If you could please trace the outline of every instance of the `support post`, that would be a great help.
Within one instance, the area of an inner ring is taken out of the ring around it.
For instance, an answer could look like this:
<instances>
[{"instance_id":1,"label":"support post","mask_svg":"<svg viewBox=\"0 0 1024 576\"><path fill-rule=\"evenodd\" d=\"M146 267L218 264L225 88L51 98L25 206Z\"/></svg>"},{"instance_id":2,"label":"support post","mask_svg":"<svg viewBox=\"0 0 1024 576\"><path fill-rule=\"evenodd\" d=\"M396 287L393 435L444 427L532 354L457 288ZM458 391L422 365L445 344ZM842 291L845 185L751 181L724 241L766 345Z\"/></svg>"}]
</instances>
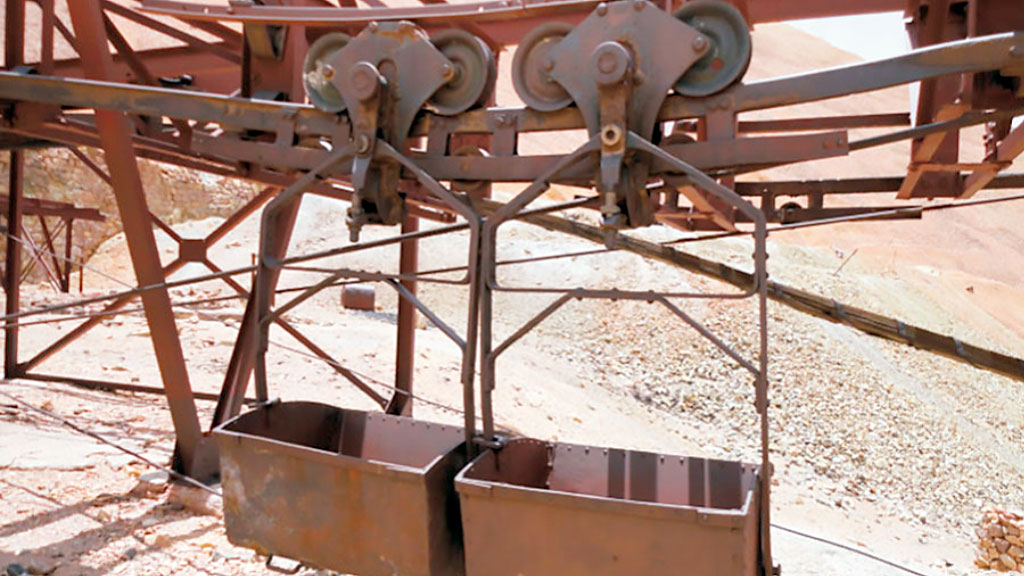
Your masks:
<instances>
[{"instance_id":1,"label":"support post","mask_svg":"<svg viewBox=\"0 0 1024 576\"><path fill-rule=\"evenodd\" d=\"M21 216L21 201L24 179L24 150L13 150L10 154L9 187L7 214L7 234L4 286L6 296L5 309L7 316L16 313L20 310L21 245L11 238L18 236L22 227ZM5 66L10 70L24 63L25 9L26 0L7 0L5 8ZM18 376L18 322L14 320L5 326L4 361L4 376L8 379Z\"/></svg>"},{"instance_id":2,"label":"support post","mask_svg":"<svg viewBox=\"0 0 1024 576\"><path fill-rule=\"evenodd\" d=\"M417 312L413 303L406 298L399 298L398 303L395 391L386 410L389 414L412 416L413 403L412 398L413 389L415 354L415 335L417 323ZM418 238L401 241L400 248L400 275L415 275L418 270ZM404 235L419 231L419 218L410 214L406 207L403 216L401 232ZM413 279L403 279L400 283L414 296L417 291L417 281Z\"/></svg>"},{"instance_id":3,"label":"support post","mask_svg":"<svg viewBox=\"0 0 1024 576\"><path fill-rule=\"evenodd\" d=\"M6 296L5 311L8 316L20 312L20 286L22 245L13 238L19 236L22 225L21 199L23 194L24 172L24 150L15 150L10 153L9 190L7 212L7 232L4 286ZM11 319L6 325L4 332L5 336L4 349L4 379L16 378L20 371L18 364L18 343L19 331L17 319Z\"/></svg>"},{"instance_id":4,"label":"support post","mask_svg":"<svg viewBox=\"0 0 1024 576\"><path fill-rule=\"evenodd\" d=\"M62 279L62 292L69 293L71 289L72 260L73 228L74 218L67 218L65 221L65 242L64 251L65 255Z\"/></svg>"},{"instance_id":5,"label":"support post","mask_svg":"<svg viewBox=\"0 0 1024 576\"><path fill-rule=\"evenodd\" d=\"M211 428L217 426L238 414L242 406L249 382L255 366L255 353L259 340L259 321L255 295L255 290L251 290L243 319L227 370L217 406L215 410ZM301 203L301 195L283 207L276 221L278 228L274 235L276 242L270 254L275 258L282 258L286 252ZM271 272L269 280L271 294L275 290L280 273L276 270Z\"/></svg>"},{"instance_id":6,"label":"support post","mask_svg":"<svg viewBox=\"0 0 1024 576\"><path fill-rule=\"evenodd\" d=\"M179 471L194 478L205 479L216 473L216 454L213 442L202 434L169 295L166 289L154 289L142 293L142 300L177 437L174 465ZM134 270L139 285L157 285L165 282L132 141L132 124L123 113L107 110L95 110L96 126L107 163ZM68 4L77 40L77 46L86 76L96 80L107 80L113 77L113 60L107 46L103 14L98 0L80 0Z\"/></svg>"}]
</instances>

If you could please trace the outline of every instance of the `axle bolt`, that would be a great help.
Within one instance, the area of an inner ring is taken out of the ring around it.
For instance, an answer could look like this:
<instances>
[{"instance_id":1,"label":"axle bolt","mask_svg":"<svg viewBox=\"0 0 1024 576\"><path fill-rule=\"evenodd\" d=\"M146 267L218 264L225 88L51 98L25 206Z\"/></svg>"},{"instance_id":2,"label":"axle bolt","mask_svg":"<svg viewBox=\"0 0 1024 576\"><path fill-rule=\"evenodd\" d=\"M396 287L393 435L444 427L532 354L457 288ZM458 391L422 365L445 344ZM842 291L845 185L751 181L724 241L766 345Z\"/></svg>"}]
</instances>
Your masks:
<instances>
[{"instance_id":1,"label":"axle bolt","mask_svg":"<svg viewBox=\"0 0 1024 576\"><path fill-rule=\"evenodd\" d=\"M692 46L693 50L699 53L703 52L707 50L708 44L707 39L703 36L697 36L693 41Z\"/></svg>"},{"instance_id":2,"label":"axle bolt","mask_svg":"<svg viewBox=\"0 0 1024 576\"><path fill-rule=\"evenodd\" d=\"M1015 45L1010 48L1010 55L1017 58L1024 57L1024 47L1019 45Z\"/></svg>"},{"instance_id":3,"label":"axle bolt","mask_svg":"<svg viewBox=\"0 0 1024 576\"><path fill-rule=\"evenodd\" d=\"M622 81L629 71L631 60L629 52L619 43L612 41L608 41L599 45L594 51L591 58L593 68L597 73L595 78L599 84L607 86Z\"/></svg>"},{"instance_id":4,"label":"axle bolt","mask_svg":"<svg viewBox=\"0 0 1024 576\"><path fill-rule=\"evenodd\" d=\"M333 78L335 74L335 70L332 66L328 64L324 64L321 69L322 76L326 79L329 80Z\"/></svg>"},{"instance_id":5,"label":"axle bolt","mask_svg":"<svg viewBox=\"0 0 1024 576\"><path fill-rule=\"evenodd\" d=\"M606 4L602 2L602 3L598 4L596 11L598 16L605 16L607 13L608 8Z\"/></svg>"},{"instance_id":6,"label":"axle bolt","mask_svg":"<svg viewBox=\"0 0 1024 576\"><path fill-rule=\"evenodd\" d=\"M375 33L379 30L379 25L377 21L373 21L369 23L368 28L371 33Z\"/></svg>"},{"instance_id":7,"label":"axle bolt","mask_svg":"<svg viewBox=\"0 0 1024 576\"><path fill-rule=\"evenodd\" d=\"M643 11L646 5L646 1L644 0L634 0L633 6L636 11Z\"/></svg>"},{"instance_id":8,"label":"axle bolt","mask_svg":"<svg viewBox=\"0 0 1024 576\"><path fill-rule=\"evenodd\" d=\"M376 96L380 88L381 77L376 67L372 64L366 61L362 61L353 66L350 78L350 84L352 93L359 100L365 102Z\"/></svg>"},{"instance_id":9,"label":"axle bolt","mask_svg":"<svg viewBox=\"0 0 1024 576\"><path fill-rule=\"evenodd\" d=\"M449 63L444 63L442 66L442 71L444 79L448 81L452 80L455 76L456 72L455 68Z\"/></svg>"}]
</instances>

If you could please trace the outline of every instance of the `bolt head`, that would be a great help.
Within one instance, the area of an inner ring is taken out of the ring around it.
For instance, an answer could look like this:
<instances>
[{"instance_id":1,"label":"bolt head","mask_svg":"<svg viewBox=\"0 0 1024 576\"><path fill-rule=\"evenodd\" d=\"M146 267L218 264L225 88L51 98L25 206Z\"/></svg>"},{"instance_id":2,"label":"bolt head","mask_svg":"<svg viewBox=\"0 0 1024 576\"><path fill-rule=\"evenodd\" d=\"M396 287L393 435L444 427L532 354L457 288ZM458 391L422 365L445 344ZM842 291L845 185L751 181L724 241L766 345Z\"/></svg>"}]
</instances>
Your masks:
<instances>
[{"instance_id":1,"label":"bolt head","mask_svg":"<svg viewBox=\"0 0 1024 576\"><path fill-rule=\"evenodd\" d=\"M695 38L692 43L692 47L695 52L700 53L706 51L708 47L708 43L707 38L702 35Z\"/></svg>"},{"instance_id":2,"label":"bolt head","mask_svg":"<svg viewBox=\"0 0 1024 576\"><path fill-rule=\"evenodd\" d=\"M628 72L630 67L630 54L620 43L609 41L601 44L593 51L591 62L597 73L595 78L601 85L608 85L621 81Z\"/></svg>"},{"instance_id":3,"label":"bolt head","mask_svg":"<svg viewBox=\"0 0 1024 576\"><path fill-rule=\"evenodd\" d=\"M375 66L370 63L362 60L353 67L350 76L350 84L352 92L360 101L366 101L375 96L379 90L380 86L380 75Z\"/></svg>"},{"instance_id":4,"label":"bolt head","mask_svg":"<svg viewBox=\"0 0 1024 576\"><path fill-rule=\"evenodd\" d=\"M608 8L606 4L603 2L597 5L596 11L598 16L605 16L607 13Z\"/></svg>"},{"instance_id":5,"label":"bolt head","mask_svg":"<svg viewBox=\"0 0 1024 576\"><path fill-rule=\"evenodd\" d=\"M644 0L634 0L633 6L636 11L643 11L646 5L646 1Z\"/></svg>"},{"instance_id":6,"label":"bolt head","mask_svg":"<svg viewBox=\"0 0 1024 576\"><path fill-rule=\"evenodd\" d=\"M442 66L442 72L443 76L446 81L450 81L455 75L456 70L451 64L446 62Z\"/></svg>"},{"instance_id":7,"label":"bolt head","mask_svg":"<svg viewBox=\"0 0 1024 576\"><path fill-rule=\"evenodd\" d=\"M1010 52L1011 56L1016 57L1020 57L1024 56L1024 48L1020 45L1015 45L1010 48Z\"/></svg>"},{"instance_id":8,"label":"bolt head","mask_svg":"<svg viewBox=\"0 0 1024 576\"><path fill-rule=\"evenodd\" d=\"M332 66L328 64L324 64L321 69L321 73L324 78L328 80L332 79L335 74L335 70Z\"/></svg>"},{"instance_id":9,"label":"bolt head","mask_svg":"<svg viewBox=\"0 0 1024 576\"><path fill-rule=\"evenodd\" d=\"M379 27L379 23L375 21L373 21L369 23L368 28L371 33L374 33L378 31Z\"/></svg>"}]
</instances>

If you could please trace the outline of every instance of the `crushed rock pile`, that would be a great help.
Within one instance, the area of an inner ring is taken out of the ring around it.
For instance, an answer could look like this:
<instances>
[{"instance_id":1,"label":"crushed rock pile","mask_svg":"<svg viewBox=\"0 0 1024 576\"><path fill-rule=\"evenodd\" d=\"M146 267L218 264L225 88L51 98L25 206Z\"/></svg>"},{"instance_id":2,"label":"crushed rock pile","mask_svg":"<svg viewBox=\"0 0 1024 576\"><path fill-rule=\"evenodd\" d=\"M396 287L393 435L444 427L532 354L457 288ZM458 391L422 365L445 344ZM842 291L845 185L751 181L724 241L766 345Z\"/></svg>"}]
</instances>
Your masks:
<instances>
[{"instance_id":1,"label":"crushed rock pile","mask_svg":"<svg viewBox=\"0 0 1024 576\"><path fill-rule=\"evenodd\" d=\"M1024 515L995 508L986 510L980 526L977 530L979 538L979 551L975 561L980 568L1002 571L1024 571L1024 539L1022 535L1024 531Z\"/></svg>"}]
</instances>

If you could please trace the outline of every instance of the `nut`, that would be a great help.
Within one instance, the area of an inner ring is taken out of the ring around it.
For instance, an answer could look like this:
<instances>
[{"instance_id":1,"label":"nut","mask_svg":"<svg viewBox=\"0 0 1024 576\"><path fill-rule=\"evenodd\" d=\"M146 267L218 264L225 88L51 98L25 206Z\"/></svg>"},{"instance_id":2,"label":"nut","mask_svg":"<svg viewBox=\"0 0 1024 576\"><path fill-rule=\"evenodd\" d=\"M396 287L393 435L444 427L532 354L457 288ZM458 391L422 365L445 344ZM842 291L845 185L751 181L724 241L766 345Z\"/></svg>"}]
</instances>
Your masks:
<instances>
[{"instance_id":1,"label":"nut","mask_svg":"<svg viewBox=\"0 0 1024 576\"><path fill-rule=\"evenodd\" d=\"M609 124L602 128L601 133L601 140L603 145L607 147L613 147L620 143L622 136L622 131L620 127L614 124Z\"/></svg>"}]
</instances>

